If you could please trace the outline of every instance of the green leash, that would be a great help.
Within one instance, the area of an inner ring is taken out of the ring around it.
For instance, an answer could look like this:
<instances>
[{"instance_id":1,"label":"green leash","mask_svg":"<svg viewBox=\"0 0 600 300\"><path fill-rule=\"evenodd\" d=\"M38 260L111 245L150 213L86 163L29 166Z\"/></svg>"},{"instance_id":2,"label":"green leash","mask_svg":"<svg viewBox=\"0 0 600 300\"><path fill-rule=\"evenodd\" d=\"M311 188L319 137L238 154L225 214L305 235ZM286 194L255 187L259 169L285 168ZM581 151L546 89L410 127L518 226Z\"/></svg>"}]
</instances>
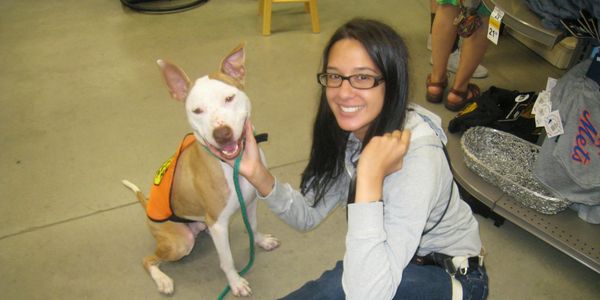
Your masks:
<instances>
[{"instance_id":1,"label":"green leash","mask_svg":"<svg viewBox=\"0 0 600 300\"><path fill-rule=\"evenodd\" d=\"M251 226L250 226L247 215L245 203L241 190L239 183L239 166L242 158L243 152L242 152L235 161L234 166L233 179L237 196L239 202L243 220L247 231L249 236L250 250L250 256L249 260L247 264L239 273L240 276L242 276L252 267L254 260L255 256L254 245L254 238ZM220 293L217 299L220 300L224 298L231 289L229 285Z\"/></svg>"}]
</instances>

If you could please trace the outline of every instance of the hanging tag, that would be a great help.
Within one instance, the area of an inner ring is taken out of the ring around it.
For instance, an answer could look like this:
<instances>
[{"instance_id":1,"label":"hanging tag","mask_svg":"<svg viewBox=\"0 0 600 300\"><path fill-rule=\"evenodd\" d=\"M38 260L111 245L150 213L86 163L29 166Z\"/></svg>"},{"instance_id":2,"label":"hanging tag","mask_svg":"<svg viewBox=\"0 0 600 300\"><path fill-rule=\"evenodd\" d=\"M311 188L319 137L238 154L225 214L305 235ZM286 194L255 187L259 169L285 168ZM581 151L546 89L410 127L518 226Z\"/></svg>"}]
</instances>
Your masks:
<instances>
[{"instance_id":1,"label":"hanging tag","mask_svg":"<svg viewBox=\"0 0 600 300\"><path fill-rule=\"evenodd\" d=\"M493 11L489 19L489 22L487 38L497 45L500 33L500 27L501 21L504 15L504 12L497 6L496 6Z\"/></svg>"},{"instance_id":2,"label":"hanging tag","mask_svg":"<svg viewBox=\"0 0 600 300\"><path fill-rule=\"evenodd\" d=\"M537 98L532 108L532 112L535 116L535 121L536 127L540 127L545 126L546 122L546 118L549 114L551 110L551 103L550 96L551 98L551 93L545 90L539 93Z\"/></svg>"},{"instance_id":3,"label":"hanging tag","mask_svg":"<svg viewBox=\"0 0 600 300\"><path fill-rule=\"evenodd\" d=\"M546 87L546 91L551 91L557 83L557 79L550 77L548 77Z\"/></svg>"},{"instance_id":4,"label":"hanging tag","mask_svg":"<svg viewBox=\"0 0 600 300\"><path fill-rule=\"evenodd\" d=\"M541 104L537 106L537 110L535 114L535 121L536 127L539 127L546 126L548 114L549 116L551 109L551 107L549 103L544 103L546 104Z\"/></svg>"},{"instance_id":5,"label":"hanging tag","mask_svg":"<svg viewBox=\"0 0 600 300\"><path fill-rule=\"evenodd\" d=\"M547 106L551 106L551 102L550 97L551 97L551 93L545 90L542 90L538 95L532 109L532 113L538 115L541 111L540 106L550 104Z\"/></svg>"},{"instance_id":6,"label":"hanging tag","mask_svg":"<svg viewBox=\"0 0 600 300\"><path fill-rule=\"evenodd\" d=\"M549 138L550 138L563 134L564 132L560 116L558 110L556 110L549 113L546 119L546 123L544 126L546 130L547 136Z\"/></svg>"}]
</instances>

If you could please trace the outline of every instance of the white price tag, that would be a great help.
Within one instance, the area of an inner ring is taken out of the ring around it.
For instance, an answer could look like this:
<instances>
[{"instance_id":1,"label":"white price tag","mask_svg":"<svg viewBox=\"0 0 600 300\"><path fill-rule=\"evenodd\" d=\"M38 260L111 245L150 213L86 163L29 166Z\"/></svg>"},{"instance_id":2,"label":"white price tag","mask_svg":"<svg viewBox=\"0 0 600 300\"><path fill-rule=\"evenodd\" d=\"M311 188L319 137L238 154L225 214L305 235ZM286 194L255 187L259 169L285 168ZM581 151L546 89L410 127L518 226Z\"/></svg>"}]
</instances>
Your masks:
<instances>
[{"instance_id":1,"label":"white price tag","mask_svg":"<svg viewBox=\"0 0 600 300\"><path fill-rule=\"evenodd\" d=\"M550 113L551 109L551 105L548 103L543 103L538 105L537 110L535 114L535 121L536 127L541 127L546 125L547 121L547 117Z\"/></svg>"},{"instance_id":2,"label":"white price tag","mask_svg":"<svg viewBox=\"0 0 600 300\"><path fill-rule=\"evenodd\" d=\"M493 11L489 19L489 24L488 29L487 38L497 45L500 33L500 27L501 21L504 15L504 13L500 8L496 6Z\"/></svg>"},{"instance_id":3,"label":"white price tag","mask_svg":"<svg viewBox=\"0 0 600 300\"><path fill-rule=\"evenodd\" d=\"M564 131L561 120L558 109L549 113L546 119L545 130L546 128L547 137L550 138L560 135L564 133Z\"/></svg>"},{"instance_id":4,"label":"white price tag","mask_svg":"<svg viewBox=\"0 0 600 300\"><path fill-rule=\"evenodd\" d=\"M551 96L550 92L544 90L540 92L539 93L535 101L532 109L532 113L537 115L539 110L539 107L548 103L552 103L550 101L550 96Z\"/></svg>"},{"instance_id":5,"label":"white price tag","mask_svg":"<svg viewBox=\"0 0 600 300\"><path fill-rule=\"evenodd\" d=\"M545 126L546 122L546 116L550 113L551 109L551 103L550 96L551 98L551 93L545 90L539 93L533 106L532 112L535 116L535 121L536 127L540 127Z\"/></svg>"},{"instance_id":6,"label":"white price tag","mask_svg":"<svg viewBox=\"0 0 600 300\"><path fill-rule=\"evenodd\" d=\"M546 91L551 91L557 83L557 79L550 77L548 77L546 87Z\"/></svg>"}]
</instances>

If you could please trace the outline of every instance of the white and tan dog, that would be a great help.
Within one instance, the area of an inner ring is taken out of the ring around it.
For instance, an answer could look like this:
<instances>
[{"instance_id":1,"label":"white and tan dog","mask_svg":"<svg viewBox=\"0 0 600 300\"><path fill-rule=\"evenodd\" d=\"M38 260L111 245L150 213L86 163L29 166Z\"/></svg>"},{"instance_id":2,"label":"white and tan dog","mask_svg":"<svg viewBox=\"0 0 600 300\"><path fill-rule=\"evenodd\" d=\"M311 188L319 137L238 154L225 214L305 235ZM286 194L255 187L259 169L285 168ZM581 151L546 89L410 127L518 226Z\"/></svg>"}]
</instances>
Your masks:
<instances>
[{"instance_id":1,"label":"white and tan dog","mask_svg":"<svg viewBox=\"0 0 600 300\"><path fill-rule=\"evenodd\" d=\"M222 60L219 71L200 78L192 83L181 69L171 63L161 60L157 62L161 70L172 98L185 103L185 110L195 138L188 147L182 146L179 158L171 159L170 166L166 163L157 174L150 199L146 199L137 186L125 180L124 184L135 192L139 200L147 210L150 230L157 243L155 253L144 258L143 263L161 293L172 294L174 290L173 280L159 269L159 264L164 261L176 261L189 254L194 246L196 236L202 231L208 229L218 253L221 268L227 277L232 293L236 296L247 296L251 294L249 283L239 275L235 268L230 248L228 231L229 219L240 206L234 187L233 168L223 160L233 160L242 152L245 123L250 114L250 101L243 91L245 74L245 52L243 42ZM272 250L279 246L279 241L271 235L262 234L257 231L255 190L249 182L240 176L239 182L247 207L247 214L257 244L265 250ZM153 195L156 184L161 182L161 175L174 178L172 184L165 194L171 200L163 205L167 212L156 212L158 204Z\"/></svg>"}]
</instances>

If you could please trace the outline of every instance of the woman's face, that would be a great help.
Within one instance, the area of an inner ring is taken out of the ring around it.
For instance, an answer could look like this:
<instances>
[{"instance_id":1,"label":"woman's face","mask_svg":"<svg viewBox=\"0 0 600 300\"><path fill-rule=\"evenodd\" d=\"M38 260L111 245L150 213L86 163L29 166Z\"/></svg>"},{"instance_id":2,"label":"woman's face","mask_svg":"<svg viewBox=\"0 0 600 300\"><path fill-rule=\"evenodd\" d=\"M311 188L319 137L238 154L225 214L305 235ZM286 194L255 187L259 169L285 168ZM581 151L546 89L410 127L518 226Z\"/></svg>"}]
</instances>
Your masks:
<instances>
[{"instance_id":1,"label":"woman's face","mask_svg":"<svg viewBox=\"0 0 600 300\"><path fill-rule=\"evenodd\" d=\"M385 90L385 85L383 82L375 87L368 89L357 89L351 86L349 80L343 80L341 86L336 88L326 88L326 95L329 106L333 112L338 124L343 130L351 132L362 141L371 124L381 111L383 106ZM367 52L359 41L352 39L343 39L336 42L332 47L329 53L328 62L326 72L343 76L362 75L381 76L381 72L370 58Z\"/></svg>"}]
</instances>

